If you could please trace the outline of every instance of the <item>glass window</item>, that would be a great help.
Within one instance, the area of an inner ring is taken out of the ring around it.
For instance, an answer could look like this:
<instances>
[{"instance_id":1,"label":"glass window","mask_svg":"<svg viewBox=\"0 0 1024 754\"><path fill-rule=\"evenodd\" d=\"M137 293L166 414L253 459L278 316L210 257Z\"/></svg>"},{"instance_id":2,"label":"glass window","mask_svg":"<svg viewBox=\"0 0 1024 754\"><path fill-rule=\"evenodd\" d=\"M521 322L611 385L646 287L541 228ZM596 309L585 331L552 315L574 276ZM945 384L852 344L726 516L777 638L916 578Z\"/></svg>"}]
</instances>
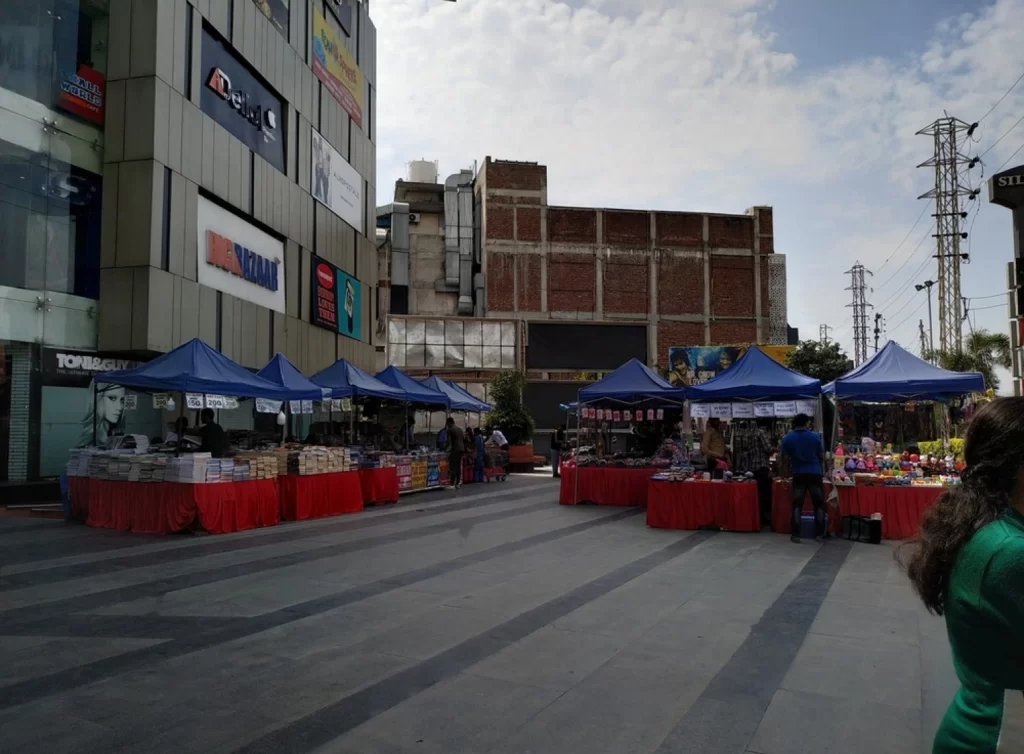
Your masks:
<instances>
[{"instance_id":1,"label":"glass window","mask_svg":"<svg viewBox=\"0 0 1024 754\"><path fill-rule=\"evenodd\" d=\"M32 100L102 127L108 36L109 0L16 0L12 2L0 2L0 81L3 87Z\"/></svg>"},{"instance_id":2,"label":"glass window","mask_svg":"<svg viewBox=\"0 0 1024 754\"><path fill-rule=\"evenodd\" d=\"M256 6L278 31L287 39L289 28L289 0L253 0Z\"/></svg>"},{"instance_id":3,"label":"glass window","mask_svg":"<svg viewBox=\"0 0 1024 754\"><path fill-rule=\"evenodd\" d=\"M0 285L65 293L96 299L99 293L101 198L101 177L88 171L0 140L0 281Z\"/></svg>"}]
</instances>

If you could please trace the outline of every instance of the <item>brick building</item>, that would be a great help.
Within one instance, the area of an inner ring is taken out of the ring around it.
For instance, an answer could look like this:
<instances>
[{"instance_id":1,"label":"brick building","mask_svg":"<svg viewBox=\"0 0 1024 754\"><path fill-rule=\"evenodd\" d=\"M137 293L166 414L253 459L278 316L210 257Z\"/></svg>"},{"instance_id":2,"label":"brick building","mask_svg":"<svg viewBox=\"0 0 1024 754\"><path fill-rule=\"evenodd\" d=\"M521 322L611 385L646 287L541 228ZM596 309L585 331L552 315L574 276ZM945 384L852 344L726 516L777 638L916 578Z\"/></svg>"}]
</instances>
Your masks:
<instances>
[{"instance_id":1,"label":"brick building","mask_svg":"<svg viewBox=\"0 0 1024 754\"><path fill-rule=\"evenodd\" d=\"M387 360L411 371L443 372L470 382L486 379L496 368L521 367L548 405L568 389L537 384L579 379L581 373L607 373L633 356L653 365L667 366L670 347L704 345L786 344L787 340L785 256L775 253L771 207L755 207L737 215L552 206L547 201L547 167L538 164L486 158L475 178L468 170L452 176L442 185L420 172L414 181L397 181L394 204L378 210L378 223L391 230L382 286L391 293ZM455 349L420 347L409 340L408 327L418 320L455 322L458 317L511 323L516 335L514 346L515 362L480 364Z\"/></svg>"}]
</instances>

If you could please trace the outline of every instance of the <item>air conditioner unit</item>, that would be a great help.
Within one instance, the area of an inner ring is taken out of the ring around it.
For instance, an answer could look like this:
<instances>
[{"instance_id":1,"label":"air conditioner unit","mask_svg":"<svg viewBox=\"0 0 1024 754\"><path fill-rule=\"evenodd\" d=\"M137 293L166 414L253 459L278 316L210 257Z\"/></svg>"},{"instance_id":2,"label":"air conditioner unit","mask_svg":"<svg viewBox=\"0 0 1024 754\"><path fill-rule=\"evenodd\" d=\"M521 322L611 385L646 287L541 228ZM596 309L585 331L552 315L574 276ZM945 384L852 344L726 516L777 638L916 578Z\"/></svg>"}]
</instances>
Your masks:
<instances>
[{"instance_id":1,"label":"air conditioner unit","mask_svg":"<svg viewBox=\"0 0 1024 754\"><path fill-rule=\"evenodd\" d=\"M409 223L418 223L421 219L419 213L409 213Z\"/></svg>"}]
</instances>

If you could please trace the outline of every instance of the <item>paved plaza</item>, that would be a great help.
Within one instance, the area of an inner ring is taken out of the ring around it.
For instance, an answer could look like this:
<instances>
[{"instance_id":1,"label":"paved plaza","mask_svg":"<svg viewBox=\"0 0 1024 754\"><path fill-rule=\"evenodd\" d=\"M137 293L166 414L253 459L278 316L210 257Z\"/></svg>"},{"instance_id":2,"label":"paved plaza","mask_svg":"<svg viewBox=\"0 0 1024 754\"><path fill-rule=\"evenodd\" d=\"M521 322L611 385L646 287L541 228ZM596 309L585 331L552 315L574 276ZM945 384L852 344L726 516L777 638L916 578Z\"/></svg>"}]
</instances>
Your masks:
<instances>
[{"instance_id":1,"label":"paved plaza","mask_svg":"<svg viewBox=\"0 0 1024 754\"><path fill-rule=\"evenodd\" d=\"M103 752L273 752L359 754L530 754L599 753L918 754L925 752L955 687L942 621L925 613L893 561L892 547L840 542L792 544L785 535L651 530L637 509L559 506L553 480L523 475L498 484L403 499L400 505L353 515L217 537L142 537L35 519L0 518L0 750L12 753Z\"/></svg>"}]
</instances>

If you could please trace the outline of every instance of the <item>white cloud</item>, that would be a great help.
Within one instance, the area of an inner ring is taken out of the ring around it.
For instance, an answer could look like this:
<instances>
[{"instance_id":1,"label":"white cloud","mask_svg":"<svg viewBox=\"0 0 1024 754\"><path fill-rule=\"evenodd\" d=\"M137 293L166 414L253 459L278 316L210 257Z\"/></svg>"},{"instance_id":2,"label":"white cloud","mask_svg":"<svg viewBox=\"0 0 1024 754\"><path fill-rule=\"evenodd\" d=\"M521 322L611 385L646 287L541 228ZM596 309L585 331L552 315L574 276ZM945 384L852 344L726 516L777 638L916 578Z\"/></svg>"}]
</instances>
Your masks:
<instances>
[{"instance_id":1,"label":"white cloud","mask_svg":"<svg viewBox=\"0 0 1024 754\"><path fill-rule=\"evenodd\" d=\"M913 198L929 188L929 176L913 167L930 155L929 140L914 133L946 110L967 119L980 117L1024 68L1024 0L997 0L974 15L947 19L918 52L899 50L889 59L862 60L829 69L806 70L765 25L767 3L759 0L646 0L642 3L602 0L568 4L554 0L385 0L371 7L379 32L378 199L389 201L393 184L413 158L439 159L443 175L489 156L539 162L548 165L550 202L566 204L739 212L757 203L776 207L776 246L790 256L790 318L812 337L819 322L846 323L844 271L857 259L878 268L906 233L921 207ZM986 238L994 260L1007 258L1009 214L986 206L976 224L974 245ZM981 125L980 145L983 149L1024 113L1024 83ZM985 158L994 169L1024 140L1024 124ZM991 293L991 273L974 279L975 264L963 273L966 292ZM984 326L1005 329L1005 314L985 311ZM878 302L907 281L888 279ZM925 220L901 253L912 249L926 229ZM925 249L901 273L919 267ZM883 270L889 275L902 259L897 258Z\"/></svg>"}]
</instances>

